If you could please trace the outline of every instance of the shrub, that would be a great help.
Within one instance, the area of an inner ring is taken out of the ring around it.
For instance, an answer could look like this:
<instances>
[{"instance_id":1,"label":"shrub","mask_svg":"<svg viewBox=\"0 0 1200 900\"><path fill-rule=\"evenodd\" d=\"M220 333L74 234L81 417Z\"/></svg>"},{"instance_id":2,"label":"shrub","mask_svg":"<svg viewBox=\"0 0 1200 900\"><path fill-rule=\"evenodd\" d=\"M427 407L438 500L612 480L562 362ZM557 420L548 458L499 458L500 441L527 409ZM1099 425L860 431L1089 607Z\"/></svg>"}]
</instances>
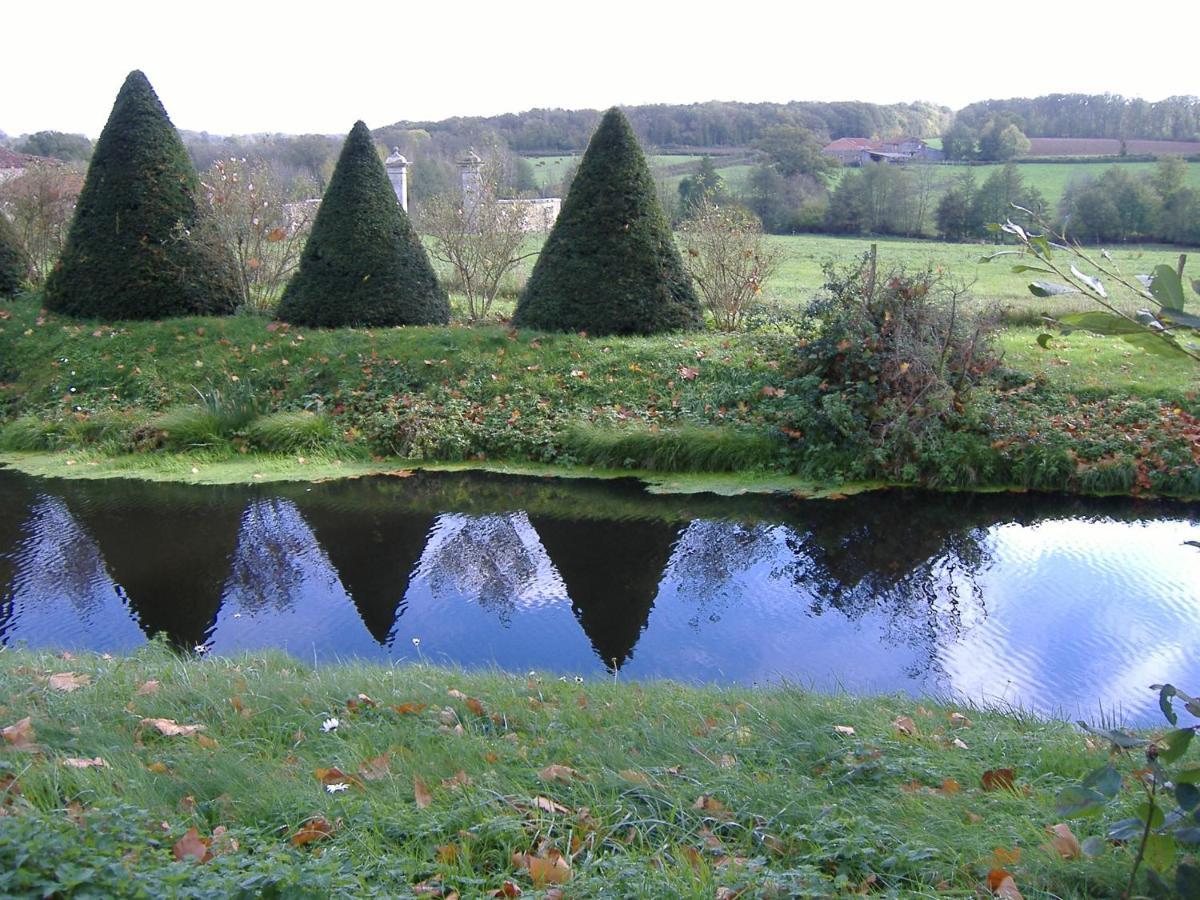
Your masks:
<instances>
[{"instance_id":1,"label":"shrub","mask_svg":"<svg viewBox=\"0 0 1200 900\"><path fill-rule=\"evenodd\" d=\"M196 199L197 176L182 142L145 75L134 70L123 84L92 157L62 255L47 281L46 298L49 308L77 317L116 319L155 319L192 314L223 314L233 310L238 296L231 261L207 235L207 226L198 215Z\"/></svg>"},{"instance_id":2,"label":"shrub","mask_svg":"<svg viewBox=\"0 0 1200 900\"><path fill-rule=\"evenodd\" d=\"M10 216L19 240L32 264L30 276L34 286L40 285L60 255L66 239L83 181L83 174L65 166L38 163L29 167L19 176L0 183L0 208Z\"/></svg>"},{"instance_id":3,"label":"shrub","mask_svg":"<svg viewBox=\"0 0 1200 900\"><path fill-rule=\"evenodd\" d=\"M668 220L659 203L649 167L625 116L614 107L605 114L585 153L560 214L544 246L517 307L513 323L520 327L599 334L647 334L699 327L701 323L700 306L673 239Z\"/></svg>"},{"instance_id":4,"label":"shrub","mask_svg":"<svg viewBox=\"0 0 1200 900\"><path fill-rule=\"evenodd\" d=\"M349 134L319 208L297 272L285 289L276 314L281 320L309 326L330 327L350 325L379 326L448 323L449 299L439 284L426 253L394 193L365 123L358 121Z\"/></svg>"},{"instance_id":5,"label":"shrub","mask_svg":"<svg viewBox=\"0 0 1200 900\"><path fill-rule=\"evenodd\" d=\"M0 297L15 296L22 288L30 273L29 259L22 246L15 230L2 213L0 213Z\"/></svg>"},{"instance_id":6,"label":"shrub","mask_svg":"<svg viewBox=\"0 0 1200 900\"><path fill-rule=\"evenodd\" d=\"M802 317L797 351L798 377L789 390L789 404L796 418L791 433L803 436L804 446L819 452L831 451L855 460L853 477L899 476L916 471L914 463L929 463L921 457L940 442L940 431L963 424L960 416L970 389L999 363L991 348L992 326L986 318L967 315L958 302L961 292L939 281L932 273L878 272L874 256L866 253L859 264L842 269L826 265L824 292L812 302Z\"/></svg>"}]
</instances>

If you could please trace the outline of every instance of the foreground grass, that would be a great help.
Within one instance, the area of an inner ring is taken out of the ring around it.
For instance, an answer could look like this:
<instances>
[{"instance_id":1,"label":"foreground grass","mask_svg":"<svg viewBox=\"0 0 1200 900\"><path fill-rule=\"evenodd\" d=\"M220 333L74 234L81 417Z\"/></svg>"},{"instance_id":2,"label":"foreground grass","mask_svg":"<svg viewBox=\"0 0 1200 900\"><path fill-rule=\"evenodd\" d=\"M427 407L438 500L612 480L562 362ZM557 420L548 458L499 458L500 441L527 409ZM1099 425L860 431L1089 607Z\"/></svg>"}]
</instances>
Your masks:
<instances>
[{"instance_id":1,"label":"foreground grass","mask_svg":"<svg viewBox=\"0 0 1200 900\"><path fill-rule=\"evenodd\" d=\"M0 895L76 896L449 896L482 896L497 889L549 897L557 886L572 896L826 896L864 891L907 896L975 896L992 868L1008 869L1025 896L1116 896L1131 863L1132 849L1112 846L1096 857L1065 860L1045 847L1056 792L1104 760L1073 728L1061 723L898 698L863 699L815 694L793 687L760 691L609 682L574 683L531 674L469 673L420 665L386 667L351 664L313 669L282 655L194 661L152 644L129 659L10 651L0 653L0 799ZM984 772L1012 768L1014 787L984 790ZM1073 824L1078 838L1104 834L1105 820ZM153 719L202 728L180 736ZM182 840L192 828L210 847Z\"/></svg>"}]
</instances>

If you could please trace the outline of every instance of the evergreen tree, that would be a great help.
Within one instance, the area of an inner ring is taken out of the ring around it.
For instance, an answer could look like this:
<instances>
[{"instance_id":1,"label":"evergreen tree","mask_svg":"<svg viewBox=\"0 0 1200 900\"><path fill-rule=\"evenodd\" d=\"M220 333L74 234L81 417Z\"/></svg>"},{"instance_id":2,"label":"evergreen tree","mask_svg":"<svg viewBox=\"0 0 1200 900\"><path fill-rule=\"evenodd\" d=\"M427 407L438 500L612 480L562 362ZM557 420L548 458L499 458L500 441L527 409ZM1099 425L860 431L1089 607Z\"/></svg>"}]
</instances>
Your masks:
<instances>
[{"instance_id":1,"label":"evergreen tree","mask_svg":"<svg viewBox=\"0 0 1200 900\"><path fill-rule=\"evenodd\" d=\"M625 116L616 107L606 112L583 157L569 193L519 301L513 323L520 327L570 331L584 330L594 334L647 334L696 327L701 323L700 305L678 253L667 218L659 203L649 167Z\"/></svg>"},{"instance_id":2,"label":"evergreen tree","mask_svg":"<svg viewBox=\"0 0 1200 900\"><path fill-rule=\"evenodd\" d=\"M61 258L47 281L46 298L49 308L74 316L113 319L155 319L188 314L217 314L231 312L239 297L231 257L212 239L198 213L195 194L199 182L185 147L145 75L137 70L127 76L96 145Z\"/></svg>"},{"instance_id":3,"label":"evergreen tree","mask_svg":"<svg viewBox=\"0 0 1200 900\"><path fill-rule=\"evenodd\" d=\"M351 325L380 326L447 323L450 317L447 293L440 287L425 250L396 197L367 126L359 120L348 135L319 208L297 272L285 290L276 314L281 320L304 325L330 327Z\"/></svg>"},{"instance_id":4,"label":"evergreen tree","mask_svg":"<svg viewBox=\"0 0 1200 900\"><path fill-rule=\"evenodd\" d=\"M30 270L29 259L20 242L16 231L1 212L0 215L0 297L16 296L26 281Z\"/></svg>"}]
</instances>

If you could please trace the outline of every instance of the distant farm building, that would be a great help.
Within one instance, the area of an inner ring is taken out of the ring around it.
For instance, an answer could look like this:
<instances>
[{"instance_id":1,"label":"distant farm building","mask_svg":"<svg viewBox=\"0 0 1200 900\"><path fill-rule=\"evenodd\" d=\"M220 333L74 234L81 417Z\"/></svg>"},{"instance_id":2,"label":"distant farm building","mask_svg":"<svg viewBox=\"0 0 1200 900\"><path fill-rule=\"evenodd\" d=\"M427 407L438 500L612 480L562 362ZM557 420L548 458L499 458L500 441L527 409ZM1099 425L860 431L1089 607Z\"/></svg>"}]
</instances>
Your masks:
<instances>
[{"instance_id":1,"label":"distant farm building","mask_svg":"<svg viewBox=\"0 0 1200 900\"><path fill-rule=\"evenodd\" d=\"M834 141L823 148L822 152L837 159L845 165L860 165L870 162L901 164L916 161L920 162L939 161L945 159L942 150L931 147L922 139L908 136L878 141L855 137L844 137Z\"/></svg>"}]
</instances>

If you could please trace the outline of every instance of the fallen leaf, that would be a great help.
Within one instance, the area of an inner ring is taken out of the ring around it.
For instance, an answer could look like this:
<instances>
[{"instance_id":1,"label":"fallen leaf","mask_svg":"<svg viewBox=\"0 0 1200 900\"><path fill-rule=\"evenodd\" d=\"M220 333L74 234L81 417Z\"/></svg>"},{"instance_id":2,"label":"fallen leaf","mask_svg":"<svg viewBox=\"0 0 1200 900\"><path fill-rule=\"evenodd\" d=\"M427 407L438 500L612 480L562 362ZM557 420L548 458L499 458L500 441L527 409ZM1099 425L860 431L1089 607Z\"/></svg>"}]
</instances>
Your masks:
<instances>
[{"instance_id":1,"label":"fallen leaf","mask_svg":"<svg viewBox=\"0 0 1200 900\"><path fill-rule=\"evenodd\" d=\"M433 802L432 796L425 782L418 776L414 775L412 779L415 802L418 808L428 808Z\"/></svg>"},{"instance_id":2,"label":"fallen leaf","mask_svg":"<svg viewBox=\"0 0 1200 900\"><path fill-rule=\"evenodd\" d=\"M475 698L467 698L466 705L471 712L478 716L484 716L486 713L481 701Z\"/></svg>"},{"instance_id":3,"label":"fallen leaf","mask_svg":"<svg viewBox=\"0 0 1200 900\"><path fill-rule=\"evenodd\" d=\"M332 828L327 820L322 817L318 816L305 822L292 838L292 844L298 847L314 841L322 840L332 835Z\"/></svg>"},{"instance_id":4,"label":"fallen leaf","mask_svg":"<svg viewBox=\"0 0 1200 900\"><path fill-rule=\"evenodd\" d=\"M1005 898L1009 900L1023 900L1021 893L1017 888L1012 874L1002 869L997 868L989 871L987 879L987 888L994 896Z\"/></svg>"},{"instance_id":5,"label":"fallen leaf","mask_svg":"<svg viewBox=\"0 0 1200 900\"><path fill-rule=\"evenodd\" d=\"M34 745L35 732L31 723L31 717L25 717L12 725L0 730L5 742L16 749L32 749Z\"/></svg>"},{"instance_id":6,"label":"fallen leaf","mask_svg":"<svg viewBox=\"0 0 1200 900\"><path fill-rule=\"evenodd\" d=\"M155 728L161 734L165 736L188 736L204 730L205 726L201 724L181 725L174 720L162 718L142 718L140 725Z\"/></svg>"},{"instance_id":7,"label":"fallen leaf","mask_svg":"<svg viewBox=\"0 0 1200 900\"><path fill-rule=\"evenodd\" d=\"M148 771L160 774L167 774L170 770L166 764L160 761L157 761L146 766Z\"/></svg>"},{"instance_id":8,"label":"fallen leaf","mask_svg":"<svg viewBox=\"0 0 1200 900\"><path fill-rule=\"evenodd\" d=\"M948 717L951 726L956 728L963 727L969 727L973 724L970 719L958 712L951 712Z\"/></svg>"},{"instance_id":9,"label":"fallen leaf","mask_svg":"<svg viewBox=\"0 0 1200 900\"><path fill-rule=\"evenodd\" d=\"M86 674L79 674L71 672L63 672L51 675L48 680L49 686L56 690L64 692L70 692L89 685L91 677Z\"/></svg>"},{"instance_id":10,"label":"fallen leaf","mask_svg":"<svg viewBox=\"0 0 1200 900\"><path fill-rule=\"evenodd\" d=\"M465 701L469 699L466 694L457 689L452 688L446 693L452 698Z\"/></svg>"},{"instance_id":11,"label":"fallen leaf","mask_svg":"<svg viewBox=\"0 0 1200 900\"><path fill-rule=\"evenodd\" d=\"M420 713L428 707L425 703L407 702L391 707L394 711L402 715L408 715Z\"/></svg>"},{"instance_id":12,"label":"fallen leaf","mask_svg":"<svg viewBox=\"0 0 1200 900\"><path fill-rule=\"evenodd\" d=\"M1012 768L1000 768L985 771L982 776L982 786L985 791L1003 790L1014 790L1015 780L1015 774Z\"/></svg>"},{"instance_id":13,"label":"fallen leaf","mask_svg":"<svg viewBox=\"0 0 1200 900\"><path fill-rule=\"evenodd\" d=\"M228 830L224 825L214 828L210 848L213 856L218 856L232 852L236 852L239 848L239 844L237 840L228 834Z\"/></svg>"},{"instance_id":14,"label":"fallen leaf","mask_svg":"<svg viewBox=\"0 0 1200 900\"><path fill-rule=\"evenodd\" d=\"M523 892L521 888L513 882L505 879L500 888L495 889L488 894L489 897L496 898L511 898L521 896Z\"/></svg>"},{"instance_id":15,"label":"fallen leaf","mask_svg":"<svg viewBox=\"0 0 1200 900\"><path fill-rule=\"evenodd\" d=\"M857 733L853 726L843 725L835 725L833 728L834 732L846 736L853 736Z\"/></svg>"},{"instance_id":16,"label":"fallen leaf","mask_svg":"<svg viewBox=\"0 0 1200 900\"><path fill-rule=\"evenodd\" d=\"M898 716L892 724L898 733L906 736L915 737L919 734L917 727L913 719L908 716Z\"/></svg>"},{"instance_id":17,"label":"fallen leaf","mask_svg":"<svg viewBox=\"0 0 1200 900\"><path fill-rule=\"evenodd\" d=\"M514 865L528 870L534 886L539 888L549 884L561 884L571 879L573 873L563 854L555 849L550 849L543 855L536 856L529 853L514 853L512 857Z\"/></svg>"},{"instance_id":18,"label":"fallen leaf","mask_svg":"<svg viewBox=\"0 0 1200 900\"><path fill-rule=\"evenodd\" d=\"M567 807L549 798L542 796L535 796L532 802L535 807L549 813L566 814L570 814L571 810Z\"/></svg>"},{"instance_id":19,"label":"fallen leaf","mask_svg":"<svg viewBox=\"0 0 1200 900\"><path fill-rule=\"evenodd\" d=\"M549 781L567 783L573 780L581 779L582 777L577 771L567 766L556 764L552 764L538 771L539 778L545 781Z\"/></svg>"},{"instance_id":20,"label":"fallen leaf","mask_svg":"<svg viewBox=\"0 0 1200 900\"><path fill-rule=\"evenodd\" d=\"M155 694L159 690L161 686L159 681L151 679L144 682L138 685L135 691L135 696L142 696Z\"/></svg>"},{"instance_id":21,"label":"fallen leaf","mask_svg":"<svg viewBox=\"0 0 1200 900\"><path fill-rule=\"evenodd\" d=\"M1060 823L1052 826L1048 826L1046 830L1051 836L1050 841L1043 847L1067 860L1080 858L1082 854L1082 846L1067 824Z\"/></svg>"},{"instance_id":22,"label":"fallen leaf","mask_svg":"<svg viewBox=\"0 0 1200 900\"><path fill-rule=\"evenodd\" d=\"M724 754L716 761L719 768L729 768L734 767L737 763L736 758L730 754Z\"/></svg>"},{"instance_id":23,"label":"fallen leaf","mask_svg":"<svg viewBox=\"0 0 1200 900\"><path fill-rule=\"evenodd\" d=\"M718 814L722 814L727 812L727 808L719 801L707 794L701 794L693 804L694 809L701 810Z\"/></svg>"},{"instance_id":24,"label":"fallen leaf","mask_svg":"<svg viewBox=\"0 0 1200 900\"><path fill-rule=\"evenodd\" d=\"M199 863L206 862L213 858L210 848L211 841L201 838L196 828L192 827L173 846L173 854L176 861L181 861L188 857Z\"/></svg>"},{"instance_id":25,"label":"fallen leaf","mask_svg":"<svg viewBox=\"0 0 1200 900\"><path fill-rule=\"evenodd\" d=\"M455 775L441 780L442 787L452 788L469 786L473 783L473 779L463 770L459 770Z\"/></svg>"},{"instance_id":26,"label":"fallen leaf","mask_svg":"<svg viewBox=\"0 0 1200 900\"><path fill-rule=\"evenodd\" d=\"M969 749L967 745L959 738L955 738L952 742L952 746L953 746L959 749L965 750Z\"/></svg>"},{"instance_id":27,"label":"fallen leaf","mask_svg":"<svg viewBox=\"0 0 1200 900\"><path fill-rule=\"evenodd\" d=\"M319 783L326 788L338 785L353 786L359 789L364 789L362 782L355 776L346 774L336 767L315 769L315 775Z\"/></svg>"},{"instance_id":28,"label":"fallen leaf","mask_svg":"<svg viewBox=\"0 0 1200 900\"><path fill-rule=\"evenodd\" d=\"M1005 849L1007 848L995 848L993 852L993 858L997 867L1012 866L1016 866L1020 861L1022 853L1021 848Z\"/></svg>"},{"instance_id":29,"label":"fallen leaf","mask_svg":"<svg viewBox=\"0 0 1200 900\"><path fill-rule=\"evenodd\" d=\"M365 780L380 780L387 777L390 773L390 751L385 751L382 755L362 761L358 767L358 772Z\"/></svg>"},{"instance_id":30,"label":"fallen leaf","mask_svg":"<svg viewBox=\"0 0 1200 900\"><path fill-rule=\"evenodd\" d=\"M201 733L196 735L198 744L205 749L214 750L218 749L219 745L218 741L208 736Z\"/></svg>"},{"instance_id":31,"label":"fallen leaf","mask_svg":"<svg viewBox=\"0 0 1200 900\"><path fill-rule=\"evenodd\" d=\"M94 768L109 768L109 764L99 756L90 759L80 758L67 758L62 761L64 766L81 769Z\"/></svg>"}]
</instances>

